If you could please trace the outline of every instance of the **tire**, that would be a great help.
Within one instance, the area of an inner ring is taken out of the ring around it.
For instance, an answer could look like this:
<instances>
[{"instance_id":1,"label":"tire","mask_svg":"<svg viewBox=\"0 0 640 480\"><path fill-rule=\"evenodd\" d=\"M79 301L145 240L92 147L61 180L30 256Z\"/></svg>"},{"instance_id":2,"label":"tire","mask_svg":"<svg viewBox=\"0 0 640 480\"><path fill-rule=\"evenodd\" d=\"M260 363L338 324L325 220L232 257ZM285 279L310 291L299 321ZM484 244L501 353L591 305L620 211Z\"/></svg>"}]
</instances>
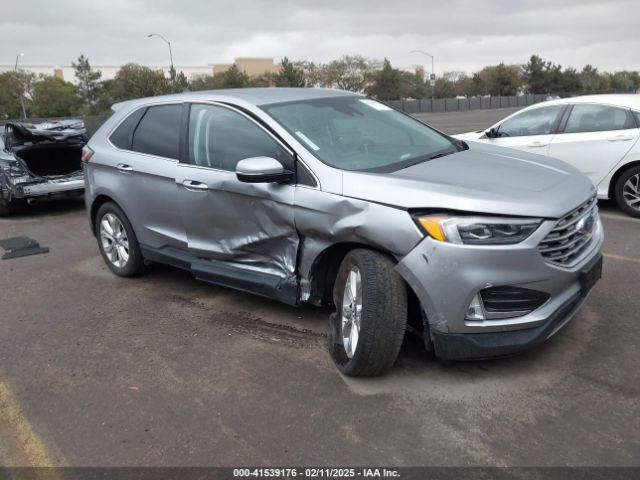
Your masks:
<instances>
[{"instance_id":1,"label":"tire","mask_svg":"<svg viewBox=\"0 0 640 480\"><path fill-rule=\"evenodd\" d=\"M12 213L13 209L11 204L7 202L0 200L0 217L3 217L8 216Z\"/></svg>"},{"instance_id":2,"label":"tire","mask_svg":"<svg viewBox=\"0 0 640 480\"><path fill-rule=\"evenodd\" d=\"M130 277L145 272L145 265L141 250L133 229L128 219L124 213L115 203L107 202L100 207L96 215L95 232L101 254L105 262L112 272L121 277ZM122 253L123 248L129 256L125 257ZM113 248L108 249L109 242ZM113 233L109 234L109 227Z\"/></svg>"},{"instance_id":3,"label":"tire","mask_svg":"<svg viewBox=\"0 0 640 480\"><path fill-rule=\"evenodd\" d=\"M407 312L408 304L406 287L403 280L394 270L395 264L393 260L386 256L374 251L363 249L354 249L346 255L338 271L334 287L334 303L338 312L331 315L329 324L328 345L333 361L341 372L349 376L377 376L383 374L392 367L396 360L403 341L407 323ZM350 344L352 338L349 334L353 327L347 331L348 323L343 322L353 310L346 287L352 285L360 274L360 293L361 305L359 318L356 307L355 323L359 323L359 333L354 348ZM348 339L343 341L343 332Z\"/></svg>"},{"instance_id":4,"label":"tire","mask_svg":"<svg viewBox=\"0 0 640 480\"><path fill-rule=\"evenodd\" d=\"M620 209L629 215L636 218L640 218L640 166L635 166L625 171L617 180L615 186L615 199ZM636 200L637 198L638 202L631 205L628 203Z\"/></svg>"}]
</instances>

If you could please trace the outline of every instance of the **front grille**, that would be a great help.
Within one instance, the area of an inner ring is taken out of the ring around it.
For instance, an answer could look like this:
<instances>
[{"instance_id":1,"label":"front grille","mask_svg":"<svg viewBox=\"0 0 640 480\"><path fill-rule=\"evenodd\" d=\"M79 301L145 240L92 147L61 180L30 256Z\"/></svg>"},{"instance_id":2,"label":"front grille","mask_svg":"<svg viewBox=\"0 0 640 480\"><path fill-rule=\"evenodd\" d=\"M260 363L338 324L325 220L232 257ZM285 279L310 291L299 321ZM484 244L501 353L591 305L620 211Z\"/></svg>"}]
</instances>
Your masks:
<instances>
[{"instance_id":1,"label":"front grille","mask_svg":"<svg viewBox=\"0 0 640 480\"><path fill-rule=\"evenodd\" d=\"M589 248L595 230L598 217L597 199L595 195L560 219L546 237L539 243L538 250L547 262L560 266L569 267L579 261L582 255Z\"/></svg>"}]
</instances>

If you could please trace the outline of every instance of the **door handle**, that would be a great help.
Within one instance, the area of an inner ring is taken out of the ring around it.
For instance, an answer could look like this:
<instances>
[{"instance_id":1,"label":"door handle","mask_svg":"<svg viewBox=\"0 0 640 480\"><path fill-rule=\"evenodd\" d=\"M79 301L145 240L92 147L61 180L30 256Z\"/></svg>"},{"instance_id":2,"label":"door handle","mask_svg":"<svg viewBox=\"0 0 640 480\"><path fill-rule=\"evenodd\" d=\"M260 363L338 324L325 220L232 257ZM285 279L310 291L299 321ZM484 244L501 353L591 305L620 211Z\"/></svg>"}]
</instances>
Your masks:
<instances>
[{"instance_id":1,"label":"door handle","mask_svg":"<svg viewBox=\"0 0 640 480\"><path fill-rule=\"evenodd\" d=\"M633 139L633 137L625 136L619 135L621 136L616 136L608 139L608 141L612 142L621 141L629 141Z\"/></svg>"},{"instance_id":2,"label":"door handle","mask_svg":"<svg viewBox=\"0 0 640 480\"><path fill-rule=\"evenodd\" d=\"M182 185L187 189L193 191L205 191L209 189L208 185L204 183L192 180L183 180Z\"/></svg>"},{"instance_id":3,"label":"door handle","mask_svg":"<svg viewBox=\"0 0 640 480\"><path fill-rule=\"evenodd\" d=\"M534 148L538 148L545 147L549 145L548 143L537 142L533 142L533 143L527 145L527 147Z\"/></svg>"},{"instance_id":4,"label":"door handle","mask_svg":"<svg viewBox=\"0 0 640 480\"><path fill-rule=\"evenodd\" d=\"M120 171L123 172L129 172L133 171L133 167L131 167L130 165L119 163L116 168Z\"/></svg>"}]
</instances>

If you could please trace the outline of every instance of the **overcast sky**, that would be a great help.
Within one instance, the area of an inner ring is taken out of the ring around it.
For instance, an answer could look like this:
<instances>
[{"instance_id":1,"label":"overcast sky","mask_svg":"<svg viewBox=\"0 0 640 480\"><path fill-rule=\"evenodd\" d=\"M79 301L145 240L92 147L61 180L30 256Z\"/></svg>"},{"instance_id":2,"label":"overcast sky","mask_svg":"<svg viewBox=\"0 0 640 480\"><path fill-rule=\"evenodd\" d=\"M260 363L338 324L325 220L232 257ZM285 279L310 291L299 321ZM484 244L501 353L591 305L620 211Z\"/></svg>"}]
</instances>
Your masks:
<instances>
[{"instance_id":1,"label":"overcast sky","mask_svg":"<svg viewBox=\"0 0 640 480\"><path fill-rule=\"evenodd\" d=\"M436 73L453 70L475 71L485 65L499 63L524 63L533 52L561 64L579 67L590 63L604 70L640 69L640 0L609 1L605 0L548 1L544 0L450 0L428 1L406 0L232 0L91 0L21 1L3 0L4 6L0 15L0 64L13 64L17 52L24 52L23 64L67 65L83 52L96 65L118 65L131 62L153 65L168 64L167 47L158 39L145 36L152 32L161 33L172 41L175 65L203 65L230 61L240 56L283 57L299 60L327 61L345 54L359 54L378 59L387 57L398 67L421 63L431 64L429 59L409 52L420 48L434 55Z\"/></svg>"}]
</instances>

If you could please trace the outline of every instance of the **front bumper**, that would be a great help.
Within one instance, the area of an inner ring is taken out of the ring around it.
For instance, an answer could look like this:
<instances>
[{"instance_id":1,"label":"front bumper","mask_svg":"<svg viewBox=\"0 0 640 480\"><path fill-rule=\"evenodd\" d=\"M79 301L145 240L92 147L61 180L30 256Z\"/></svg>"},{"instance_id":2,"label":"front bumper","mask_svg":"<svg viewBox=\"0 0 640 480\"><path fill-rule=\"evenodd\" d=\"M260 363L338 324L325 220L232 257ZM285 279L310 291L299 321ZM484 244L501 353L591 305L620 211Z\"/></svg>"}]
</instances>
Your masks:
<instances>
[{"instance_id":1,"label":"front bumper","mask_svg":"<svg viewBox=\"0 0 640 480\"><path fill-rule=\"evenodd\" d=\"M600 258L604 237L601 222L598 221L588 250L577 264L569 268L559 267L546 262L538 250L538 245L554 226L556 221L547 221L525 241L517 245L494 247L463 245L440 242L427 237L397 264L397 270L414 290L425 312L437 355L443 358L479 358L506 355L543 341L568 322L583 301L580 279L581 272ZM477 321L465 320L466 310L474 296L481 290L493 286L513 286L536 290L549 294L548 300L540 307L524 315L510 318Z\"/></svg>"}]
</instances>

